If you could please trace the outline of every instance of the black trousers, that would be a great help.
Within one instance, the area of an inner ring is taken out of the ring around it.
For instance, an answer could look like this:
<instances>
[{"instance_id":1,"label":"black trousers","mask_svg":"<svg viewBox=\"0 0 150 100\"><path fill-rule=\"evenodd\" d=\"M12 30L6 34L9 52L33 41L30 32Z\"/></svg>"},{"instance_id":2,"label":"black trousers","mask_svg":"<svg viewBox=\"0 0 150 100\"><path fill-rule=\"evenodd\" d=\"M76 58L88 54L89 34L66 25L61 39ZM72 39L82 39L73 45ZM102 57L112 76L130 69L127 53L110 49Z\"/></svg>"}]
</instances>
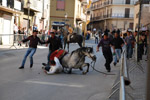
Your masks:
<instances>
[{"instance_id":1,"label":"black trousers","mask_svg":"<svg viewBox=\"0 0 150 100\"><path fill-rule=\"evenodd\" d=\"M111 50L107 51L103 51L104 58L106 59L106 63L105 64L106 70L111 70L111 69L110 65L113 60L113 58Z\"/></svg>"},{"instance_id":2,"label":"black trousers","mask_svg":"<svg viewBox=\"0 0 150 100\"><path fill-rule=\"evenodd\" d=\"M98 37L95 37L95 44L98 44Z\"/></svg>"}]
</instances>

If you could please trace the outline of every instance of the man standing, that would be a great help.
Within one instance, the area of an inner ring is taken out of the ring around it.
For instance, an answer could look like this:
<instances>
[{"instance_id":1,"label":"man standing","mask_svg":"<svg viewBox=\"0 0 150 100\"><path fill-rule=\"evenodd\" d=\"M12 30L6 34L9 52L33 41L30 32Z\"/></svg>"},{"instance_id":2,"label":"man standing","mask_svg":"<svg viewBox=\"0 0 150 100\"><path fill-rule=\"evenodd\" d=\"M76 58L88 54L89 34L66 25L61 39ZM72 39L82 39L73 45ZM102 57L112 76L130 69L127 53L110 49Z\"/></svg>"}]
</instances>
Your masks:
<instances>
[{"instance_id":1,"label":"man standing","mask_svg":"<svg viewBox=\"0 0 150 100\"><path fill-rule=\"evenodd\" d=\"M67 28L68 32L67 42L70 42L70 38L73 32L73 30L70 26L69 28L69 25L66 25L66 30Z\"/></svg>"},{"instance_id":2,"label":"man standing","mask_svg":"<svg viewBox=\"0 0 150 100\"><path fill-rule=\"evenodd\" d=\"M43 62L44 67L46 65L46 69L49 69L50 68L49 64L50 66L50 56L53 51L54 53L54 51L59 49L63 47L62 46L61 39L57 37L56 37L54 32L49 33L51 34L51 37L47 39L49 40L46 41L46 44L50 44L49 47L49 53L47 57L48 63L47 61L47 65L45 64Z\"/></svg>"},{"instance_id":3,"label":"man standing","mask_svg":"<svg viewBox=\"0 0 150 100\"><path fill-rule=\"evenodd\" d=\"M125 41L127 52L127 59L132 58L132 54L133 50L132 45L134 41L133 36L129 33L131 32L127 31L127 35L125 39Z\"/></svg>"},{"instance_id":4,"label":"man standing","mask_svg":"<svg viewBox=\"0 0 150 100\"><path fill-rule=\"evenodd\" d=\"M26 59L30 53L30 68L34 67L33 66L33 55L35 54L37 47L38 43L43 44L45 43L43 42L38 38L40 37L37 37L37 35L38 31L33 31L33 35L32 35L27 38L21 41L24 42L30 41L28 50L27 51L22 62L21 68L20 66L19 69L24 69L24 64L25 66Z\"/></svg>"},{"instance_id":5,"label":"man standing","mask_svg":"<svg viewBox=\"0 0 150 100\"><path fill-rule=\"evenodd\" d=\"M102 50L104 57L106 60L105 66L107 71L110 72L111 70L111 69L110 65L113 59L112 56L111 46L112 44L111 40L108 38L108 34L106 33L105 32L103 39L101 39L101 40L97 47L97 53L99 51L99 47L102 46Z\"/></svg>"},{"instance_id":6,"label":"man standing","mask_svg":"<svg viewBox=\"0 0 150 100\"><path fill-rule=\"evenodd\" d=\"M124 44L124 42L122 38L120 38L118 33L115 33L114 36L114 38L112 42L115 50L115 56L114 61L114 65L115 67L118 61L119 63L119 59L121 58L121 51Z\"/></svg>"}]
</instances>

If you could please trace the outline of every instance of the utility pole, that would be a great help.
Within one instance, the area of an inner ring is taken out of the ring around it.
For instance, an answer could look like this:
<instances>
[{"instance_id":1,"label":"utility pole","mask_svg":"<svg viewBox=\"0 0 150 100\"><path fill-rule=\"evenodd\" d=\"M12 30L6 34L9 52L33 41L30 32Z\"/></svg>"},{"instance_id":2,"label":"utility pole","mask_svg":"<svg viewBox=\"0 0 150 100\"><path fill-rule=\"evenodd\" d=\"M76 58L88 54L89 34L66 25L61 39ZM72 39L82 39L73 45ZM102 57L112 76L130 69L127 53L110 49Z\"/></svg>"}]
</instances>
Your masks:
<instances>
[{"instance_id":1,"label":"utility pole","mask_svg":"<svg viewBox=\"0 0 150 100\"><path fill-rule=\"evenodd\" d=\"M140 34L139 36L140 32L141 20L141 14L142 8L143 0L139 0L140 5L139 9L139 13L138 26L138 30L137 43L137 52L138 50L137 55L137 62L141 61L139 59L139 38Z\"/></svg>"},{"instance_id":2,"label":"utility pole","mask_svg":"<svg viewBox=\"0 0 150 100\"><path fill-rule=\"evenodd\" d=\"M30 23L29 19L30 13L30 3L31 5L30 0L27 1L28 14L28 23L27 30L27 34L29 34L29 29L30 25L29 27Z\"/></svg>"},{"instance_id":3,"label":"utility pole","mask_svg":"<svg viewBox=\"0 0 150 100\"><path fill-rule=\"evenodd\" d=\"M150 33L149 31L148 38L148 51L147 56L148 54L147 62L148 60L147 71L147 85L146 90L147 88L146 93L146 100L150 100Z\"/></svg>"}]
</instances>

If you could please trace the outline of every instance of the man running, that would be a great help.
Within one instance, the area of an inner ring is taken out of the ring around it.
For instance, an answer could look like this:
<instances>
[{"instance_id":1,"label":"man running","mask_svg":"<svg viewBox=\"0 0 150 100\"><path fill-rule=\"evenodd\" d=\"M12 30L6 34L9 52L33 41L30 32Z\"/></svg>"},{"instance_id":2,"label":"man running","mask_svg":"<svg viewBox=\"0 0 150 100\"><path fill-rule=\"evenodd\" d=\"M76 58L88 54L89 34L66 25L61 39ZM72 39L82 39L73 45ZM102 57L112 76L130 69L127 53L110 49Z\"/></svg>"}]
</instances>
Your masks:
<instances>
[{"instance_id":1,"label":"man running","mask_svg":"<svg viewBox=\"0 0 150 100\"><path fill-rule=\"evenodd\" d=\"M36 30L34 30L32 35L25 39L20 42L25 42L30 41L28 50L27 51L22 62L21 67L18 68L20 69L24 69L24 64L25 66L26 59L30 53L30 68L34 67L33 66L33 55L35 54L37 47L38 43L43 44L45 43L43 42L38 38L40 37L37 37L37 35L38 31Z\"/></svg>"},{"instance_id":2,"label":"man running","mask_svg":"<svg viewBox=\"0 0 150 100\"><path fill-rule=\"evenodd\" d=\"M107 71L110 72L111 70L111 69L110 65L113 59L112 54L111 47L112 43L110 39L108 37L108 33L105 33L103 39L101 39L101 40L97 47L97 53L99 51L99 47L102 46L102 50L104 57L106 60L105 66ZM114 50L114 52L115 52L115 51Z\"/></svg>"}]
</instances>

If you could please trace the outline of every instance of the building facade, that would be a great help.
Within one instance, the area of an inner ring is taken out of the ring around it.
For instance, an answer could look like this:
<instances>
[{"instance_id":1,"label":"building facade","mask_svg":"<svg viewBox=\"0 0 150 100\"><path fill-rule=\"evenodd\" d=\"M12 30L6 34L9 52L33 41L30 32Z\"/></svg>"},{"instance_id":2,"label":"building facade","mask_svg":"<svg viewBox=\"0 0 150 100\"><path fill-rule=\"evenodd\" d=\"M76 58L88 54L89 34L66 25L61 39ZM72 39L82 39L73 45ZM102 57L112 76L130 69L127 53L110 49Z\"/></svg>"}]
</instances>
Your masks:
<instances>
[{"instance_id":1,"label":"building facade","mask_svg":"<svg viewBox=\"0 0 150 100\"><path fill-rule=\"evenodd\" d=\"M80 32L81 34L82 26L81 21L84 21L81 19L84 19L80 16L82 16L82 10L83 12L82 5L82 0L50 0L50 28L58 30L59 28L65 26L63 25L68 24L73 28L74 28L76 32Z\"/></svg>"},{"instance_id":2,"label":"building facade","mask_svg":"<svg viewBox=\"0 0 150 100\"><path fill-rule=\"evenodd\" d=\"M143 27L150 28L150 19L149 21L150 17L150 1L148 0L147 0L143 1L143 2L141 14L141 26L139 27ZM139 13L139 9L140 5L138 1L135 5L135 9L134 13L135 11L134 18L134 30L137 30L138 28Z\"/></svg>"},{"instance_id":3,"label":"building facade","mask_svg":"<svg viewBox=\"0 0 150 100\"><path fill-rule=\"evenodd\" d=\"M14 43L13 42L13 28L15 21L18 15L19 17L23 12L22 13L23 9L23 5L21 1L22 0L0 0L0 44L6 45Z\"/></svg>"},{"instance_id":4,"label":"building facade","mask_svg":"<svg viewBox=\"0 0 150 100\"><path fill-rule=\"evenodd\" d=\"M91 20L91 24L93 27L94 28L101 29L103 30L107 28L111 30L116 29L124 30L129 29L127 28L133 29L134 15L134 4L139 0L94 0L96 1L92 2L91 11L92 9Z\"/></svg>"}]
</instances>

